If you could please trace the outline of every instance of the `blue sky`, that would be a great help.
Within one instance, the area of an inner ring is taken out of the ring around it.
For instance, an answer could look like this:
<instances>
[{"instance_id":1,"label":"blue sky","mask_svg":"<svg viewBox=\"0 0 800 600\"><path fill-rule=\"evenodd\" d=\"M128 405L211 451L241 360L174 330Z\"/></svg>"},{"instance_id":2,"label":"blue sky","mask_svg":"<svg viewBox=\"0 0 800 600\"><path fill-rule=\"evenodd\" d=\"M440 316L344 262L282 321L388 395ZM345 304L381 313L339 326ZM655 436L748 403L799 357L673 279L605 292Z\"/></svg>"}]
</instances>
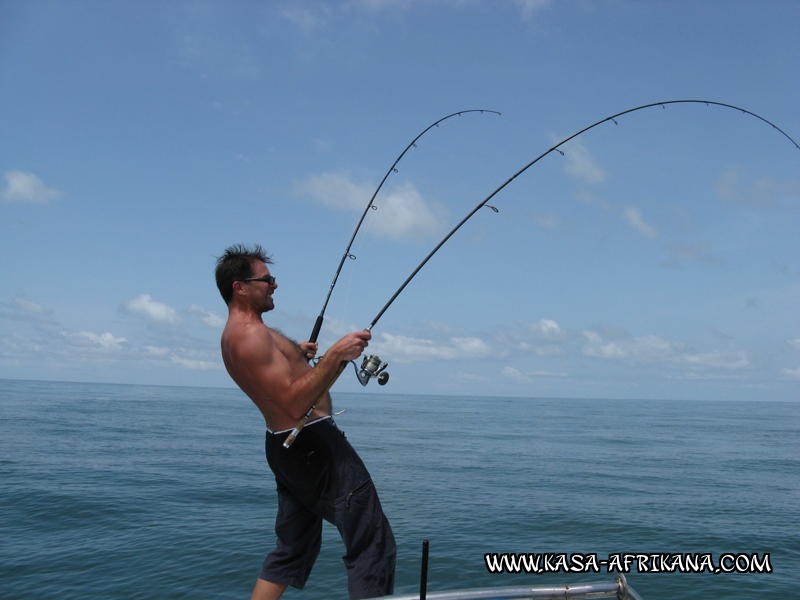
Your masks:
<instances>
[{"instance_id":1,"label":"blue sky","mask_svg":"<svg viewBox=\"0 0 800 600\"><path fill-rule=\"evenodd\" d=\"M357 238L328 309L321 339L324 348L345 331L366 327L406 276L451 227L511 174L558 141L602 117L645 103L694 97L739 105L764 116L800 140L800 5L796 2L674 2L498 0L291 2L61 2L1 0L0 10L0 377L158 384L230 386L217 351L226 311L213 282L214 259L231 243L260 243L275 257L276 308L265 320L294 338L306 340L357 218L389 165L415 135L438 118L458 110L485 108L503 115L472 113L448 120L426 134L390 176ZM800 399L800 241L800 152L773 128L737 111L702 104L642 110L593 129L542 160L491 200L498 213L483 208L448 242L378 322L370 348L391 363L387 392L526 396L682 399ZM335 389L363 390L348 370Z\"/></svg>"}]
</instances>

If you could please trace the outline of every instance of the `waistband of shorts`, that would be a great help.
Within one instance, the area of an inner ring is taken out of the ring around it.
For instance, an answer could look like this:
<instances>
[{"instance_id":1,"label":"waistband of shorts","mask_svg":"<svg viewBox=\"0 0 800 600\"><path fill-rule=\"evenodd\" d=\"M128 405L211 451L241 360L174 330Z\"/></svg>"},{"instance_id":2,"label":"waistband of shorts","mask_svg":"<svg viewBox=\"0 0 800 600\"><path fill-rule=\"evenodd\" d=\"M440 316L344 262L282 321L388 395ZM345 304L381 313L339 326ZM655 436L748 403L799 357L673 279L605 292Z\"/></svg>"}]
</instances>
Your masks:
<instances>
[{"instance_id":1,"label":"waistband of shorts","mask_svg":"<svg viewBox=\"0 0 800 600\"><path fill-rule=\"evenodd\" d=\"M313 425L330 419L333 423L332 415L326 415L312 420L306 423L304 427L308 427ZM276 435L286 434L292 431L294 429L292 428L277 431L273 431L268 428L266 429L267 435L278 436Z\"/></svg>"}]
</instances>

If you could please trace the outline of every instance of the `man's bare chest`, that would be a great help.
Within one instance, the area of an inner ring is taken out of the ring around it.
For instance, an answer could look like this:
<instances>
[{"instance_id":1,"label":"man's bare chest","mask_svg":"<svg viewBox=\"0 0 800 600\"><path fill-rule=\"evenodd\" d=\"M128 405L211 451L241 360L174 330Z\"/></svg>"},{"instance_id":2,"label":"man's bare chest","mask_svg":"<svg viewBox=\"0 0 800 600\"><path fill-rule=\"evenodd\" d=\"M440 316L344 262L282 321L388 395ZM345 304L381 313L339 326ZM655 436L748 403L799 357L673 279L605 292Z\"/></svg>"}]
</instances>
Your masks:
<instances>
[{"instance_id":1,"label":"man's bare chest","mask_svg":"<svg viewBox=\"0 0 800 600\"><path fill-rule=\"evenodd\" d=\"M275 348L286 360L293 369L308 370L308 365L304 358L301 350L297 343L287 337L278 330L270 329L270 333L272 337Z\"/></svg>"}]
</instances>

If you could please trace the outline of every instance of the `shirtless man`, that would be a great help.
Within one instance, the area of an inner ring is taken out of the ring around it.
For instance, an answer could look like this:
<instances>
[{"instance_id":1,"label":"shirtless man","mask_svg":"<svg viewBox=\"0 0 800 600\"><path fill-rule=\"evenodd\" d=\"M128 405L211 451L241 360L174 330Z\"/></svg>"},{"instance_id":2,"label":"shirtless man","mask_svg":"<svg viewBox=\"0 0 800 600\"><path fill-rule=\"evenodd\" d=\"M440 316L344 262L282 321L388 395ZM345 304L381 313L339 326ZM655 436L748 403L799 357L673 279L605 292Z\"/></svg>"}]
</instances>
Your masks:
<instances>
[{"instance_id":1,"label":"shirtless man","mask_svg":"<svg viewBox=\"0 0 800 600\"><path fill-rule=\"evenodd\" d=\"M335 524L341 535L347 551L343 559L347 568L349 593L352 600L392 594L396 549L393 535L366 467L331 418L332 403L328 390L338 377L343 362L356 359L362 354L371 336L367 330L346 335L334 344L313 369L306 360L314 355L318 346L309 342L298 344L263 323L262 314L274 308L273 294L278 287L267 266L273 263L259 245L252 249L237 244L227 249L217 262L216 282L230 313L221 340L222 357L230 376L258 407L265 420L267 431L265 444L268 463L275 476L278 495L278 509L275 528L277 542L275 550L266 557L250 600L278 599L288 585L303 588L320 549L322 518ZM289 450L281 444L313 404L314 410L306 426Z\"/></svg>"}]
</instances>

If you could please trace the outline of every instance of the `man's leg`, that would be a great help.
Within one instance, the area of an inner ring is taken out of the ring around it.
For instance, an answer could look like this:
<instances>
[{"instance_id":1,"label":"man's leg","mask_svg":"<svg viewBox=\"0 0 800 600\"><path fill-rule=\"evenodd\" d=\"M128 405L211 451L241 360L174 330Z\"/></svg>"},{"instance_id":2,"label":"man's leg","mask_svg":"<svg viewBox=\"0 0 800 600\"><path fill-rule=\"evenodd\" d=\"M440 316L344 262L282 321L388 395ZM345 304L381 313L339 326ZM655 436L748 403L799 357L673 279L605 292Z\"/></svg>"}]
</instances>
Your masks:
<instances>
[{"instance_id":1,"label":"man's leg","mask_svg":"<svg viewBox=\"0 0 800 600\"><path fill-rule=\"evenodd\" d=\"M396 553L395 539L387 519L384 514L373 482L369 481L343 498L337 499L335 521L348 553L343 558L347 571L349 595L352 600L388 595L393 594Z\"/></svg>"},{"instance_id":2,"label":"man's leg","mask_svg":"<svg viewBox=\"0 0 800 600\"><path fill-rule=\"evenodd\" d=\"M322 530L322 518L308 510L289 493L282 485L278 484L278 511L275 525L276 547L265 559L253 593L253 598L262 598L255 595L257 591L270 590L278 595L263 597L268 598L277 598L288 585L299 588L304 586L320 550Z\"/></svg>"},{"instance_id":3,"label":"man's leg","mask_svg":"<svg viewBox=\"0 0 800 600\"><path fill-rule=\"evenodd\" d=\"M288 584L277 584L258 578L251 594L251 600L277 600L282 595Z\"/></svg>"}]
</instances>

